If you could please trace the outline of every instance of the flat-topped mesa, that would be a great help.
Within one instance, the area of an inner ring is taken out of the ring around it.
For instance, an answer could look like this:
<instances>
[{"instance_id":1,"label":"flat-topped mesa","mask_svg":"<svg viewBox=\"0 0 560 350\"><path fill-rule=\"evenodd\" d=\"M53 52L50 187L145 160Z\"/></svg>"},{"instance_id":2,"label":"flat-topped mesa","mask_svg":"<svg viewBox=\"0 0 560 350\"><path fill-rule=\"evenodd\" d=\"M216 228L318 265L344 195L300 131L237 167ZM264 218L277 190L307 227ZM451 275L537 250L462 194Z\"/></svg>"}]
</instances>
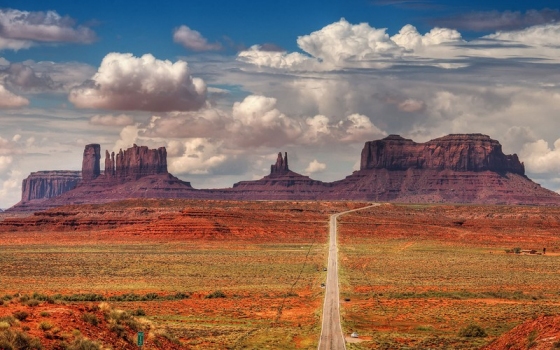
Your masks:
<instances>
[{"instance_id":1,"label":"flat-topped mesa","mask_svg":"<svg viewBox=\"0 0 560 350\"><path fill-rule=\"evenodd\" d=\"M168 173L167 166L167 155L165 146L157 149L150 149L146 146L137 146L135 143L132 148L127 149L123 151L122 148L116 155L113 151L110 155L106 150L105 169L105 175L107 179L115 178L119 180L136 180L145 176Z\"/></svg>"},{"instance_id":2,"label":"flat-topped mesa","mask_svg":"<svg viewBox=\"0 0 560 350\"><path fill-rule=\"evenodd\" d=\"M502 174L512 173L524 176L525 172L524 164L520 162L517 155L505 155L499 142L484 134L452 134L423 143L417 143L409 139L405 139L398 135L391 135L381 140L366 142L361 154L361 161L360 170L373 169L401 170L414 169L426 169L482 172L483 171L491 171Z\"/></svg>"},{"instance_id":3,"label":"flat-topped mesa","mask_svg":"<svg viewBox=\"0 0 560 350\"><path fill-rule=\"evenodd\" d=\"M81 178L81 171L72 171L56 170L54 171L40 171L31 173L29 176L22 181L22 195L21 202L27 202L33 200L53 198L62 194L75 188Z\"/></svg>"},{"instance_id":4,"label":"flat-topped mesa","mask_svg":"<svg viewBox=\"0 0 560 350\"><path fill-rule=\"evenodd\" d=\"M271 175L274 174L284 174L290 172L289 168L288 167L288 161L287 152L285 152L285 156L283 159L281 152L279 152L278 155L277 159L276 164L271 165Z\"/></svg>"},{"instance_id":5,"label":"flat-topped mesa","mask_svg":"<svg viewBox=\"0 0 560 350\"><path fill-rule=\"evenodd\" d=\"M85 146L83 155L82 170L82 182L89 182L95 180L100 174L100 144L90 144Z\"/></svg>"}]
</instances>

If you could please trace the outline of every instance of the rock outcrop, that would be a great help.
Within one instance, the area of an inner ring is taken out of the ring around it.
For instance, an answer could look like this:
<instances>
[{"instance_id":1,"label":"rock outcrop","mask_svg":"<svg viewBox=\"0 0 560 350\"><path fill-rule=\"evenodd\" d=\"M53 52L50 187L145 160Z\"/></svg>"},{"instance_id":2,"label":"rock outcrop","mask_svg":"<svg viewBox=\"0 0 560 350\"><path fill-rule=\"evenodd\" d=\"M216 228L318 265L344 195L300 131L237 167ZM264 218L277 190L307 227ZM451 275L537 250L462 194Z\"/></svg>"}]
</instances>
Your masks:
<instances>
[{"instance_id":1,"label":"rock outcrop","mask_svg":"<svg viewBox=\"0 0 560 350\"><path fill-rule=\"evenodd\" d=\"M476 134L453 134L423 143L417 143L409 139L403 138L397 135L391 135L381 140L366 142L361 155L360 170L373 169L401 170L414 169L425 169L481 172L482 171L491 171L502 174L509 173L523 175L525 171L524 166L519 160L517 155L507 155L503 154L501 146L498 141L491 139L488 135Z\"/></svg>"},{"instance_id":2,"label":"rock outcrop","mask_svg":"<svg viewBox=\"0 0 560 350\"><path fill-rule=\"evenodd\" d=\"M167 156L165 148L152 149L136 146L117 153L105 152L105 171L100 173L100 146L95 144L87 145L84 151L82 180L75 188L56 197L36 203L32 201L22 202L9 209L13 211L21 210L34 211L67 204L101 203L130 198L172 198L246 200L345 200L415 203L455 203L560 205L560 195L533 182L525 176L524 166L515 155L504 155L500 143L483 134L453 134L420 144L394 134L382 140L366 142L361 154L361 168L345 179L329 183L316 180L289 170L287 153L279 153L275 164L271 165L271 173L259 180L237 182L232 188L199 190L192 188L190 184L171 175L167 170ZM40 197L43 190L30 190L28 185L24 185L24 198Z\"/></svg>"},{"instance_id":3,"label":"rock outcrop","mask_svg":"<svg viewBox=\"0 0 560 350\"><path fill-rule=\"evenodd\" d=\"M22 183L22 202L45 199L56 197L75 188L78 183L81 179L81 171L40 171L31 173Z\"/></svg>"},{"instance_id":4,"label":"rock outcrop","mask_svg":"<svg viewBox=\"0 0 560 350\"><path fill-rule=\"evenodd\" d=\"M285 156L283 159L281 151L280 153L279 151L277 160L275 164L271 165L271 175L274 174L284 174L289 172L290 171L288 167L288 159L287 152L285 152Z\"/></svg>"},{"instance_id":5,"label":"rock outcrop","mask_svg":"<svg viewBox=\"0 0 560 350\"><path fill-rule=\"evenodd\" d=\"M116 155L113 151L110 155L106 150L104 177L108 180L115 179L120 182L127 181L133 181L149 175L167 174L167 155L165 147L161 147L157 149L150 149L145 146L137 146L135 143L132 148L127 149L123 151L122 148Z\"/></svg>"},{"instance_id":6,"label":"rock outcrop","mask_svg":"<svg viewBox=\"0 0 560 350\"><path fill-rule=\"evenodd\" d=\"M242 200L312 200L320 199L321 195L329 190L330 185L328 184L291 171L288 166L288 157L286 152L283 158L281 151L275 164L271 165L271 173L259 180L251 181L242 181L234 184L232 189L222 191L222 195L226 198Z\"/></svg>"},{"instance_id":7,"label":"rock outcrop","mask_svg":"<svg viewBox=\"0 0 560 350\"><path fill-rule=\"evenodd\" d=\"M82 163L82 182L89 182L96 179L100 174L100 163L99 163L101 155L100 148L100 144L90 144L85 146Z\"/></svg>"}]
</instances>

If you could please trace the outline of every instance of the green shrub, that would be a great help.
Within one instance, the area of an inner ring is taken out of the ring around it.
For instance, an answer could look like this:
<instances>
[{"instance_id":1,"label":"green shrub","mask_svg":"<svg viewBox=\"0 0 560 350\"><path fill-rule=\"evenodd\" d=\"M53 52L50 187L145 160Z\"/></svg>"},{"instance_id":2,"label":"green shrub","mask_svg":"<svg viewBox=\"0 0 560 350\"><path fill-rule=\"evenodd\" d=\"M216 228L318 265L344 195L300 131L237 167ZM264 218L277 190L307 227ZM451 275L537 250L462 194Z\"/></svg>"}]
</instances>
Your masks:
<instances>
[{"instance_id":1,"label":"green shrub","mask_svg":"<svg viewBox=\"0 0 560 350\"><path fill-rule=\"evenodd\" d=\"M481 327L475 324L472 324L460 330L458 335L461 337L486 337L487 335L486 331Z\"/></svg>"},{"instance_id":2,"label":"green shrub","mask_svg":"<svg viewBox=\"0 0 560 350\"><path fill-rule=\"evenodd\" d=\"M82 316L82 320L95 326L97 326L99 322L99 321L96 315L92 313L84 313Z\"/></svg>"},{"instance_id":3,"label":"green shrub","mask_svg":"<svg viewBox=\"0 0 560 350\"><path fill-rule=\"evenodd\" d=\"M226 298L226 296L221 290L217 290L212 293L207 295L205 298L209 299L216 298Z\"/></svg>"},{"instance_id":4,"label":"green shrub","mask_svg":"<svg viewBox=\"0 0 560 350\"><path fill-rule=\"evenodd\" d=\"M10 323L9 323L5 321L0 321L0 330L4 330L9 328L11 327ZM1 346L0 348L1 350Z\"/></svg>"},{"instance_id":5,"label":"green shrub","mask_svg":"<svg viewBox=\"0 0 560 350\"><path fill-rule=\"evenodd\" d=\"M53 328L53 326L50 322L46 321L43 321L39 323L38 327L40 330L47 331Z\"/></svg>"},{"instance_id":6,"label":"green shrub","mask_svg":"<svg viewBox=\"0 0 560 350\"><path fill-rule=\"evenodd\" d=\"M30 300L30 297L27 295L23 295L19 297L19 301L22 303L25 303Z\"/></svg>"},{"instance_id":7,"label":"green shrub","mask_svg":"<svg viewBox=\"0 0 560 350\"><path fill-rule=\"evenodd\" d=\"M50 313L46 311L42 311L41 313L40 311L40 316L45 317L49 317L51 314Z\"/></svg>"},{"instance_id":8,"label":"green shrub","mask_svg":"<svg viewBox=\"0 0 560 350\"><path fill-rule=\"evenodd\" d=\"M29 315L27 312L23 311L17 311L13 313L13 316L20 321L22 321L26 320Z\"/></svg>"}]
</instances>

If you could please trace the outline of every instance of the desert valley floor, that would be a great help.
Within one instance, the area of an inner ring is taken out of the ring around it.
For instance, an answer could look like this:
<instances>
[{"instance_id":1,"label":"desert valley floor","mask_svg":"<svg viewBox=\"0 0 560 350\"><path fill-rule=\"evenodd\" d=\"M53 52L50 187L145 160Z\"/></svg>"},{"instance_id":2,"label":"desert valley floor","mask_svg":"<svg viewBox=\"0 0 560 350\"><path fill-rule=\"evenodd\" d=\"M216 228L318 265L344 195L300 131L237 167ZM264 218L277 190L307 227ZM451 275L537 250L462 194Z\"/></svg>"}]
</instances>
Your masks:
<instances>
[{"instance_id":1,"label":"desert valley floor","mask_svg":"<svg viewBox=\"0 0 560 350\"><path fill-rule=\"evenodd\" d=\"M114 349L137 349L136 332L145 331L145 349L315 349L319 340L326 265L329 215L369 205L356 202L130 200L99 205L65 206L32 215L0 214L0 342L18 335L31 344L41 343L43 349L79 349L87 343ZM339 219L339 258L342 322L344 333L358 332L359 338L348 338L347 349L552 349L560 343L560 207L452 205L384 205L348 214ZM472 324L487 333L485 337L467 337L463 331Z\"/></svg>"}]
</instances>

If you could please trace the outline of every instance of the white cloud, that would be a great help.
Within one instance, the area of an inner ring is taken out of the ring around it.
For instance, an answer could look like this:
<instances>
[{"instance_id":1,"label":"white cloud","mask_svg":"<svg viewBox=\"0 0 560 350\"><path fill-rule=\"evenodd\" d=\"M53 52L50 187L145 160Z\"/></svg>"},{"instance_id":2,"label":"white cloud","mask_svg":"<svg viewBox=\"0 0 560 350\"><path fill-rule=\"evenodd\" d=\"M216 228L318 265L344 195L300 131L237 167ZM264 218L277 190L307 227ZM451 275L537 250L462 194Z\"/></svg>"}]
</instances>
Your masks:
<instances>
[{"instance_id":1,"label":"white cloud","mask_svg":"<svg viewBox=\"0 0 560 350\"><path fill-rule=\"evenodd\" d=\"M233 122L229 129L237 139L238 144L245 146L277 146L292 142L298 138L302 133L301 124L294 119L287 116L276 108L277 99L273 98L256 95L251 95L246 97L243 101L234 103L232 112Z\"/></svg>"},{"instance_id":2,"label":"white cloud","mask_svg":"<svg viewBox=\"0 0 560 350\"><path fill-rule=\"evenodd\" d=\"M298 45L308 56L300 53L270 52L263 50L257 45L238 54L238 60L258 66L293 71L328 71L353 68L372 68L377 69L390 68L397 64L406 65L432 66L447 69L454 69L468 67L471 58L546 58L552 63L560 63L560 24L556 23L537 25L522 30L512 31L502 31L469 41L463 39L461 33L454 29L436 27L422 35L414 26L407 24L396 34L389 38L385 28L375 28L366 23L352 24L342 19L308 35L300 36L297 40Z\"/></svg>"},{"instance_id":3,"label":"white cloud","mask_svg":"<svg viewBox=\"0 0 560 350\"><path fill-rule=\"evenodd\" d=\"M300 48L314 57L333 65L343 67L347 65L348 61L357 61L368 60L381 57L397 57L403 54L403 49L397 45L390 38L385 29L378 29L370 27L367 23L361 23L354 26L345 20L338 21L308 35L301 36L296 40Z\"/></svg>"},{"instance_id":4,"label":"white cloud","mask_svg":"<svg viewBox=\"0 0 560 350\"><path fill-rule=\"evenodd\" d=\"M315 159L309 163L308 167L304 170L305 174L310 174L323 172L327 168L326 164L322 163L321 163Z\"/></svg>"},{"instance_id":5,"label":"white cloud","mask_svg":"<svg viewBox=\"0 0 560 350\"><path fill-rule=\"evenodd\" d=\"M560 45L560 23L550 23L552 24L537 25L520 30L510 31L500 31L486 36L483 38L526 44L532 46L556 46Z\"/></svg>"},{"instance_id":6,"label":"white cloud","mask_svg":"<svg viewBox=\"0 0 560 350\"><path fill-rule=\"evenodd\" d=\"M391 37L391 40L399 46L408 50L417 55L422 53L429 49L442 44L463 42L461 34L456 30L445 28L434 28L429 32L424 35L420 34L415 27L409 24L404 26L399 32L399 33Z\"/></svg>"},{"instance_id":7,"label":"white cloud","mask_svg":"<svg viewBox=\"0 0 560 350\"><path fill-rule=\"evenodd\" d=\"M387 133L381 130L373 124L367 116L358 114L352 114L343 121L339 122L339 126L345 131L345 135L340 138L341 141L348 142L356 142L370 140L383 136L387 136Z\"/></svg>"},{"instance_id":8,"label":"white cloud","mask_svg":"<svg viewBox=\"0 0 560 350\"><path fill-rule=\"evenodd\" d=\"M175 149L180 148L183 152L180 156L171 158L169 164L169 169L171 173L184 174L194 174L198 175L203 174L208 174L228 160L227 157L220 148L220 143L216 144L205 138L193 138L183 142L181 146L172 144L170 148Z\"/></svg>"},{"instance_id":9,"label":"white cloud","mask_svg":"<svg viewBox=\"0 0 560 350\"><path fill-rule=\"evenodd\" d=\"M0 206L4 209L14 204L20 200L21 196L20 190L20 186L22 181L22 175L20 171L16 170L13 170L9 172L7 179L4 180L0 179Z\"/></svg>"},{"instance_id":10,"label":"white cloud","mask_svg":"<svg viewBox=\"0 0 560 350\"><path fill-rule=\"evenodd\" d=\"M279 69L285 69L300 70L304 71L309 70L323 70L322 66L318 60L297 52L291 53L264 50L263 51L259 45L255 45L246 50L242 51L237 55L238 60L261 67L267 67Z\"/></svg>"},{"instance_id":11,"label":"white cloud","mask_svg":"<svg viewBox=\"0 0 560 350\"><path fill-rule=\"evenodd\" d=\"M207 39L202 36L201 33L188 27L184 25L182 25L174 30L173 39L175 43L179 43L184 47L191 50L196 51L216 51L222 49L222 45L219 43L208 43Z\"/></svg>"},{"instance_id":12,"label":"white cloud","mask_svg":"<svg viewBox=\"0 0 560 350\"><path fill-rule=\"evenodd\" d=\"M120 138L115 144L113 151L117 152L121 149L126 149L132 147L136 143L138 139L139 129L137 125L128 125L123 128L120 133Z\"/></svg>"},{"instance_id":13,"label":"white cloud","mask_svg":"<svg viewBox=\"0 0 560 350\"><path fill-rule=\"evenodd\" d=\"M16 108L26 106L29 104L29 100L23 97L16 95L9 91L0 83L0 108Z\"/></svg>"},{"instance_id":14,"label":"white cloud","mask_svg":"<svg viewBox=\"0 0 560 350\"><path fill-rule=\"evenodd\" d=\"M124 126L131 125L135 122L131 116L123 114L118 115L97 115L90 117L89 123L93 125L112 126Z\"/></svg>"},{"instance_id":15,"label":"white cloud","mask_svg":"<svg viewBox=\"0 0 560 350\"><path fill-rule=\"evenodd\" d=\"M173 111L197 110L206 104L206 85L202 79L191 77L187 63L183 61L171 62L167 60L159 60L150 54L146 54L141 57L136 57L131 54L111 53L105 56L97 72L91 79L80 86L72 89L68 98L78 108L92 108L122 110Z\"/></svg>"},{"instance_id":16,"label":"white cloud","mask_svg":"<svg viewBox=\"0 0 560 350\"><path fill-rule=\"evenodd\" d=\"M0 156L0 172L2 172L6 170L12 164L13 158L10 156Z\"/></svg>"},{"instance_id":17,"label":"white cloud","mask_svg":"<svg viewBox=\"0 0 560 350\"><path fill-rule=\"evenodd\" d=\"M520 158L524 163L527 171L534 173L552 173L556 175L560 172L560 139L556 140L553 145L552 150L546 141L541 139L534 142L525 144L520 153Z\"/></svg>"},{"instance_id":18,"label":"white cloud","mask_svg":"<svg viewBox=\"0 0 560 350\"><path fill-rule=\"evenodd\" d=\"M0 49L10 49L17 50L30 47L35 43L82 43L86 44L91 43L96 40L96 35L90 28L83 26L76 26L73 18L60 16L56 11L38 12L33 12L10 9L2 9L0 12Z\"/></svg>"}]
</instances>

